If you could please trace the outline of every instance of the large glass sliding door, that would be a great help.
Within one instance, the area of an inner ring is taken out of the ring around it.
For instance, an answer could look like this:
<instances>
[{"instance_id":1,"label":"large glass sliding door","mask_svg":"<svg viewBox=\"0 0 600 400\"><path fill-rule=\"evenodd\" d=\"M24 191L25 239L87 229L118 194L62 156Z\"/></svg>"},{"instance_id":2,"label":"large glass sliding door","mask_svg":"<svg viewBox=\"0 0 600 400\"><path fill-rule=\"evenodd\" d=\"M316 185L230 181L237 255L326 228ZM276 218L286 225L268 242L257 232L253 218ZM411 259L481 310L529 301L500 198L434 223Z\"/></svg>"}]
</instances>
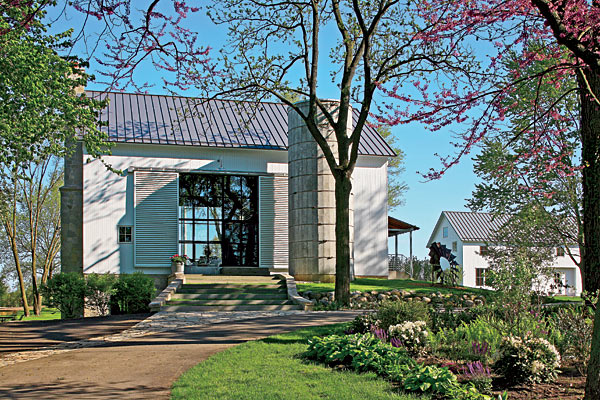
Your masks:
<instances>
[{"instance_id":1,"label":"large glass sliding door","mask_svg":"<svg viewBox=\"0 0 600 400\"><path fill-rule=\"evenodd\" d=\"M258 266L258 180L256 176L217 175L197 174L181 174L179 180L179 204L180 252L186 255L197 265L254 266Z\"/></svg>"}]
</instances>

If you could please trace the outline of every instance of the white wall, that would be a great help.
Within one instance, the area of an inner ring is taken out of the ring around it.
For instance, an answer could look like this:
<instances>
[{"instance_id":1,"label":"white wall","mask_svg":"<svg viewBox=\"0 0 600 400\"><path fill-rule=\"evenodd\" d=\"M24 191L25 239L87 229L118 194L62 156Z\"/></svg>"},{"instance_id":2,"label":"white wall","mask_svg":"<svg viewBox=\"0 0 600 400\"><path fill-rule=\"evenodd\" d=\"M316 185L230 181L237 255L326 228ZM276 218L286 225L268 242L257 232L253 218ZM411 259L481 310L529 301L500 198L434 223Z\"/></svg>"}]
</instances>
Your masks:
<instances>
[{"instance_id":1,"label":"white wall","mask_svg":"<svg viewBox=\"0 0 600 400\"><path fill-rule=\"evenodd\" d=\"M463 245L464 262L463 266L464 274L463 284L466 286L475 287L475 268L487 268L488 264L487 260L479 254L480 246L485 246L485 243L476 243L470 242ZM580 295L582 288L582 282L580 270L569 256L565 252L565 256L556 257L551 265L556 271L565 274L565 279L567 284L574 287L567 295ZM571 247L572 253L578 255L579 251L577 247Z\"/></svg>"},{"instance_id":2,"label":"white wall","mask_svg":"<svg viewBox=\"0 0 600 400\"><path fill-rule=\"evenodd\" d=\"M365 157L359 158L353 174L354 233L354 273L358 276L388 276L387 240L387 159L382 157Z\"/></svg>"},{"instance_id":3,"label":"white wall","mask_svg":"<svg viewBox=\"0 0 600 400\"><path fill-rule=\"evenodd\" d=\"M84 154L84 272L133 273L133 243L117 244L118 225L133 226L133 173L120 176L107 170L99 160L88 161ZM194 171L212 171L256 173L287 173L287 152L271 150L235 149L221 149L162 145L118 144L112 148L112 155L103 157L104 162L123 171L136 167L151 168L164 168ZM353 186L355 215L355 275L387 276L387 158L360 156L354 174Z\"/></svg>"},{"instance_id":4,"label":"white wall","mask_svg":"<svg viewBox=\"0 0 600 400\"><path fill-rule=\"evenodd\" d=\"M88 157L84 155L84 273L94 272L129 273L134 272L133 263L133 243L117 244L117 225L133 225L133 173L123 176L107 171L103 164L97 160L86 162ZM103 157L104 162L116 169L125 171L134 167L171 168L181 170L190 170L244 172L264 173L285 171L287 167L287 152L272 150L234 149L220 149L162 145L118 144L112 148L112 155Z\"/></svg>"}]
</instances>

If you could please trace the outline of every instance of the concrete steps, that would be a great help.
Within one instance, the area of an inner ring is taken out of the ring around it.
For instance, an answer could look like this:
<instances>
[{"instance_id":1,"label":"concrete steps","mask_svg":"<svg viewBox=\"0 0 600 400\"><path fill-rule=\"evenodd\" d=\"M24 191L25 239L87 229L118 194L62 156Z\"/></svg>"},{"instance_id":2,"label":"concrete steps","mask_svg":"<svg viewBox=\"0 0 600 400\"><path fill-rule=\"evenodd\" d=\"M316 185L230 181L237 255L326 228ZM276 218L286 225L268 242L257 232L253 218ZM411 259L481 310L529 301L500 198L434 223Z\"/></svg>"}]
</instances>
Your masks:
<instances>
[{"instance_id":1,"label":"concrete steps","mask_svg":"<svg viewBox=\"0 0 600 400\"><path fill-rule=\"evenodd\" d=\"M181 286L161 308L162 311L273 311L294 310L303 308L288 299L287 289L285 281L269 276L216 276L186 275L186 283Z\"/></svg>"},{"instance_id":2,"label":"concrete steps","mask_svg":"<svg viewBox=\"0 0 600 400\"><path fill-rule=\"evenodd\" d=\"M220 305L198 306L171 305L167 304L161 308L161 311L174 312L188 312L201 311L205 312L228 311L283 311L296 310L300 309L298 305L244 305L226 306Z\"/></svg>"},{"instance_id":3,"label":"concrete steps","mask_svg":"<svg viewBox=\"0 0 600 400\"><path fill-rule=\"evenodd\" d=\"M239 293L192 293L176 293L170 299L184 299L207 300L217 299L228 300L254 300L258 299L273 300L275 299L280 300L288 300L287 294L283 293L279 294L267 294L261 293L257 294Z\"/></svg>"}]
</instances>

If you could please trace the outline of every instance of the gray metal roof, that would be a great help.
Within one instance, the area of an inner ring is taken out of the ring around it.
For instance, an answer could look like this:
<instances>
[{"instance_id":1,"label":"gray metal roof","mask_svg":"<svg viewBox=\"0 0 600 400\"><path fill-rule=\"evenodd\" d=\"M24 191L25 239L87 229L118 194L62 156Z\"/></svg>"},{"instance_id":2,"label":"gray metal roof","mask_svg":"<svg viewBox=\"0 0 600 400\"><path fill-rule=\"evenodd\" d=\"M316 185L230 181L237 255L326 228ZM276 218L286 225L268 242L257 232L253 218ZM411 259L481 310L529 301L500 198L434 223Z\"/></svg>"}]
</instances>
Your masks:
<instances>
[{"instance_id":1,"label":"gray metal roof","mask_svg":"<svg viewBox=\"0 0 600 400\"><path fill-rule=\"evenodd\" d=\"M280 103L263 102L258 104L221 100L205 100L194 98L174 96L87 91L88 96L96 98L109 98L109 105L102 112L100 120L109 123L101 129L108 133L111 141L125 143L161 144L229 148L242 148L287 150L288 143L287 130L287 106ZM365 126L359 145L359 155L396 156L394 152L381 136L370 126ZM355 111L353 117L355 123L359 114Z\"/></svg>"},{"instance_id":2,"label":"gray metal roof","mask_svg":"<svg viewBox=\"0 0 600 400\"><path fill-rule=\"evenodd\" d=\"M459 237L463 241L487 241L492 240L494 232L498 230L501 226L509 221L509 215L497 215L489 213L471 212L465 212L443 211L443 215L447 218Z\"/></svg>"}]
</instances>

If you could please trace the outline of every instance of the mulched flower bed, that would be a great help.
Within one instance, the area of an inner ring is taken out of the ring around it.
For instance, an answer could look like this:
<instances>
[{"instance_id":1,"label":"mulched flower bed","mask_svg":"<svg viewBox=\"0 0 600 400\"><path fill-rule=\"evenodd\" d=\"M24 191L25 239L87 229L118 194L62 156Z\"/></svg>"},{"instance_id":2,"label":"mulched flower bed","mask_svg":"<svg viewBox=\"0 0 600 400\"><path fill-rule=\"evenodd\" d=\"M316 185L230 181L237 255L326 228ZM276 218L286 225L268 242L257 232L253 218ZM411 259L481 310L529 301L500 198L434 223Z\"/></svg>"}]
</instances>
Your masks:
<instances>
[{"instance_id":1,"label":"mulched flower bed","mask_svg":"<svg viewBox=\"0 0 600 400\"><path fill-rule=\"evenodd\" d=\"M572 363L567 363L561 366L561 372L554 383L542 383L531 385L526 384L514 386L504 380L500 376L493 375L493 379L494 397L506 391L510 400L581 400L584 394L586 377L581 375ZM427 365L446 366L458 375L459 381L462 381L460 373L461 367L465 362L457 362L450 360L431 356L427 356L416 360Z\"/></svg>"},{"instance_id":2,"label":"mulched flower bed","mask_svg":"<svg viewBox=\"0 0 600 400\"><path fill-rule=\"evenodd\" d=\"M584 394L586 377L581 375L574 366L568 364L561 366L561 372L555 382L551 383L543 383L532 385L522 385L509 387L506 382L501 381L500 379L494 380L494 394L500 394L505 390L509 393L508 399L524 400L527 399L562 400L581 400Z\"/></svg>"}]
</instances>

